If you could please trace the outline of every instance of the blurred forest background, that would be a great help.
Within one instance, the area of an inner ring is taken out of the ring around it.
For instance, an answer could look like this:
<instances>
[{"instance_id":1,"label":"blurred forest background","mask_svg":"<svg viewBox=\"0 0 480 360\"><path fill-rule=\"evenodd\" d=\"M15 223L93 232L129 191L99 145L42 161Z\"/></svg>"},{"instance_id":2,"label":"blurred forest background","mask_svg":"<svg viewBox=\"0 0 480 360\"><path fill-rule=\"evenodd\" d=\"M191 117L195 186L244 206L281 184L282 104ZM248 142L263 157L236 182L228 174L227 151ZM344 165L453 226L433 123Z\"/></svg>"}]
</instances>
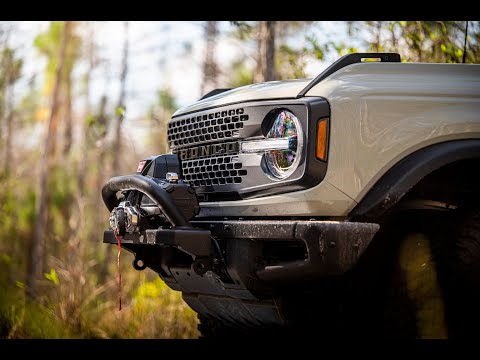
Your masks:
<instances>
[{"instance_id":1,"label":"blurred forest background","mask_svg":"<svg viewBox=\"0 0 480 360\"><path fill-rule=\"evenodd\" d=\"M165 125L177 107L197 99L214 88L234 87L257 82L315 76L342 54L360 51L398 51L404 61L459 63L463 61L466 23L453 21L323 22L290 21L141 23L137 22L0 22L0 338L194 338L198 336L196 314L183 303L180 294L169 290L153 271L137 272L130 266L133 256L122 253L122 311L117 309L116 247L102 244L103 231L108 225L108 212L101 199L100 188L112 176L134 172L139 160L146 156L167 152ZM469 22L465 62L480 63L480 22Z\"/></svg>"}]
</instances>

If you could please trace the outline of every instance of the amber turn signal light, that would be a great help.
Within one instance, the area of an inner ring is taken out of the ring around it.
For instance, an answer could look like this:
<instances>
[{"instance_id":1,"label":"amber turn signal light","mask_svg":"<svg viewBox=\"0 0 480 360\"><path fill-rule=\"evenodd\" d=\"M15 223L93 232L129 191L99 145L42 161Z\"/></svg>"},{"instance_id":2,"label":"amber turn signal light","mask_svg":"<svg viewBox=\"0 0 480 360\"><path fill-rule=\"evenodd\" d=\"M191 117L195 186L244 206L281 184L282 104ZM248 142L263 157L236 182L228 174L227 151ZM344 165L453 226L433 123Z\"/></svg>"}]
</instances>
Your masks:
<instances>
[{"instance_id":1,"label":"amber turn signal light","mask_svg":"<svg viewBox=\"0 0 480 360\"><path fill-rule=\"evenodd\" d=\"M317 124L317 139L316 152L316 156L319 160L326 161L327 153L327 137L328 123L327 119L320 119Z\"/></svg>"}]
</instances>

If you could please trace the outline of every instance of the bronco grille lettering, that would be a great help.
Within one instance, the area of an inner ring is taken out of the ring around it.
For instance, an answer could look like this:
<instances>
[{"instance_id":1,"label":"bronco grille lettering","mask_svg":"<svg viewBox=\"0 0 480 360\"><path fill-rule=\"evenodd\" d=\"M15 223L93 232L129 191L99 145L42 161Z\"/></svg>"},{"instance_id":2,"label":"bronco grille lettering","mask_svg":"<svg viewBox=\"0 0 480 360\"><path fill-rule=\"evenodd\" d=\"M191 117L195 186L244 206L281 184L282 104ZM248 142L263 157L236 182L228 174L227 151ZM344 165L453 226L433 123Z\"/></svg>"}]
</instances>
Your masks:
<instances>
[{"instance_id":1,"label":"bronco grille lettering","mask_svg":"<svg viewBox=\"0 0 480 360\"><path fill-rule=\"evenodd\" d=\"M227 142L229 143L212 144L206 145L190 148L179 150L178 154L182 160L186 160L193 159L206 156L214 156L231 154L235 154L239 152L239 142Z\"/></svg>"}]
</instances>

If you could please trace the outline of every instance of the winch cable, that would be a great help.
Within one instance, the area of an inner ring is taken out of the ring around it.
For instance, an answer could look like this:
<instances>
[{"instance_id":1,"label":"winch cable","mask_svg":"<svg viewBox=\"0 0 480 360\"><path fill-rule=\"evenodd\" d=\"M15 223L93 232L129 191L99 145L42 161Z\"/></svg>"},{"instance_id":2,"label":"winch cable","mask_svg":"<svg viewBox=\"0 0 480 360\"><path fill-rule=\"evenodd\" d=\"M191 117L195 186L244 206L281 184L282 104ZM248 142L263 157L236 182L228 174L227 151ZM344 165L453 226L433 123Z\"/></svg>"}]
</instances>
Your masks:
<instances>
[{"instance_id":1,"label":"winch cable","mask_svg":"<svg viewBox=\"0 0 480 360\"><path fill-rule=\"evenodd\" d=\"M121 251L122 250L121 245L121 240L119 236L117 234L117 229L114 229L114 235L118 243L118 250L117 261L118 287L118 300L119 310L120 312L122 308L121 295L121 270L120 265L121 265L120 261Z\"/></svg>"}]
</instances>

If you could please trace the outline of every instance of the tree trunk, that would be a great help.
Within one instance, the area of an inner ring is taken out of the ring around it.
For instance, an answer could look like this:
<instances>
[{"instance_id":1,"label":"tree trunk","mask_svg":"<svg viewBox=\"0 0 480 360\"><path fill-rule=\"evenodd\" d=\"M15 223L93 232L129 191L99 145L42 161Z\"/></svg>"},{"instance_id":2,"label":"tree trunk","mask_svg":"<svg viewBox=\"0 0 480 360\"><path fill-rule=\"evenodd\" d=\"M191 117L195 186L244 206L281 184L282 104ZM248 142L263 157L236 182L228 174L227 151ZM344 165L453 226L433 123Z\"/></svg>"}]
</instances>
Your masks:
<instances>
[{"instance_id":1,"label":"tree trunk","mask_svg":"<svg viewBox=\"0 0 480 360\"><path fill-rule=\"evenodd\" d=\"M12 159L11 160L12 154L11 148L12 146L12 133L13 129L14 107L14 84L12 84L8 87L6 87L5 95L7 99L6 104L7 115L5 119L6 120L5 133L5 140L4 147L5 145L4 158L4 174L9 177L11 167Z\"/></svg>"},{"instance_id":2,"label":"tree trunk","mask_svg":"<svg viewBox=\"0 0 480 360\"><path fill-rule=\"evenodd\" d=\"M276 21L261 21L259 24L257 44L258 49L257 60L257 66L254 78L255 82L271 81L276 79L275 62L275 31Z\"/></svg>"},{"instance_id":3,"label":"tree trunk","mask_svg":"<svg viewBox=\"0 0 480 360\"><path fill-rule=\"evenodd\" d=\"M65 85L65 102L64 135L63 157L65 161L66 161L72 145L72 127L73 123L72 116L72 107L71 88L72 84L71 83L71 74L66 74Z\"/></svg>"},{"instance_id":4,"label":"tree trunk","mask_svg":"<svg viewBox=\"0 0 480 360\"><path fill-rule=\"evenodd\" d=\"M95 189L100 190L103 184L105 171L105 146L104 142L105 138L105 134L101 134L100 144L97 149L97 169L95 177ZM100 101L100 106L99 111L96 115L98 123L106 127L108 125L106 113L106 107L108 101L106 95L103 95ZM98 232L102 233L103 227L106 225L103 221L103 216L95 216L93 229L95 233L92 237L97 243L98 239ZM103 202L100 196L97 196L94 202L97 206L97 208L105 209ZM104 270L109 264L104 263L102 267L102 279L105 279L107 274L108 270Z\"/></svg>"},{"instance_id":5,"label":"tree trunk","mask_svg":"<svg viewBox=\"0 0 480 360\"><path fill-rule=\"evenodd\" d=\"M396 29L396 22L392 21L390 22L391 26L391 33L392 45L392 49L396 50L397 48L397 39L395 31Z\"/></svg>"},{"instance_id":6,"label":"tree trunk","mask_svg":"<svg viewBox=\"0 0 480 360\"><path fill-rule=\"evenodd\" d=\"M115 133L113 141L113 159L112 164L113 172L115 173L119 171L119 165L121 142L121 126L123 121L125 108L126 84L126 80L128 69L128 22L124 23L125 30L124 45L123 49L122 64L120 76L120 91L118 103L116 109L115 108L116 114Z\"/></svg>"},{"instance_id":7,"label":"tree trunk","mask_svg":"<svg viewBox=\"0 0 480 360\"><path fill-rule=\"evenodd\" d=\"M72 116L72 103L71 92L72 84L70 72L64 71L62 82L63 95L62 93L64 115L63 120L63 149L61 158L64 163L69 162L68 158L72 145L72 127L73 123ZM71 210L73 201L71 192L66 193L67 198L63 207L62 208L62 216L64 224L64 228L68 230L63 233L63 238L65 242L68 242L71 235L70 219L72 212Z\"/></svg>"},{"instance_id":8,"label":"tree trunk","mask_svg":"<svg viewBox=\"0 0 480 360\"><path fill-rule=\"evenodd\" d=\"M5 142L4 135L5 131L4 126L6 127L6 93L5 95L6 89L6 81L0 81L0 151L4 151ZM5 39L2 38L3 33L3 29L4 28L0 27L0 40L4 40L0 42L0 78L7 67L6 58L3 54L5 49L7 48L8 34ZM7 164L2 164L3 170L4 170ZM4 160L3 156L1 160ZM2 175L0 172L0 176Z\"/></svg>"},{"instance_id":9,"label":"tree trunk","mask_svg":"<svg viewBox=\"0 0 480 360\"><path fill-rule=\"evenodd\" d=\"M89 129L86 123L86 118L92 115L92 111L90 95L90 88L91 74L95 66L94 51L95 51L94 32L93 24L89 24L90 28L88 36L88 65L89 65L86 76L85 101L85 115L81 122L81 132L82 136L81 143L81 154L88 155L88 139ZM83 196L85 192L85 179L87 175L87 168L88 158L86 159L80 159L78 169L78 188L81 196Z\"/></svg>"},{"instance_id":10,"label":"tree trunk","mask_svg":"<svg viewBox=\"0 0 480 360\"><path fill-rule=\"evenodd\" d=\"M118 174L120 170L119 163L121 151L121 126L123 121L125 109L126 85L126 81L128 70L128 52L129 48L128 35L128 21L123 24L125 28L124 39L124 43L122 59L122 64L120 76L120 92L117 106L115 110L117 115L116 120L112 151L113 151L112 169L114 174ZM108 275L108 267L112 260L112 252L110 247L106 247L106 254L100 275L100 283L104 283Z\"/></svg>"},{"instance_id":11,"label":"tree trunk","mask_svg":"<svg viewBox=\"0 0 480 360\"><path fill-rule=\"evenodd\" d=\"M49 115L46 127L42 157L40 163L39 190L36 205L35 230L33 236L30 253L28 268L26 293L30 298L34 298L37 294L37 280L41 278L43 269L44 249L44 243L43 241L46 230L47 217L47 206L48 184L50 163L49 162L49 151L51 148L53 137L55 134L56 126L55 119L57 119L59 107L59 96L61 80L65 58L70 22L66 21L64 26L59 56L59 60L57 65Z\"/></svg>"},{"instance_id":12,"label":"tree trunk","mask_svg":"<svg viewBox=\"0 0 480 360\"><path fill-rule=\"evenodd\" d=\"M382 23L381 21L377 21L375 26L376 28L375 38L374 45L374 51L378 53L382 52L381 48L382 46L382 41L381 37L382 33Z\"/></svg>"},{"instance_id":13,"label":"tree trunk","mask_svg":"<svg viewBox=\"0 0 480 360\"><path fill-rule=\"evenodd\" d=\"M4 172L7 177L10 173L10 166L12 162L12 143L13 119L15 110L14 93L15 81L16 81L14 72L15 72L14 66L15 59L13 55L12 55L5 59L6 64L4 64L5 80L4 78L5 84L3 89L4 105L5 128L4 157Z\"/></svg>"},{"instance_id":14,"label":"tree trunk","mask_svg":"<svg viewBox=\"0 0 480 360\"><path fill-rule=\"evenodd\" d=\"M202 96L214 89L217 88L218 72L218 68L217 64L215 60L215 49L217 38L218 31L217 26L217 21L207 21L205 29L206 46L204 62L203 67L203 81L201 87L201 94Z\"/></svg>"},{"instance_id":15,"label":"tree trunk","mask_svg":"<svg viewBox=\"0 0 480 360\"><path fill-rule=\"evenodd\" d=\"M62 89L64 90L62 95L63 119L63 147L61 155L61 161L65 164L69 162L68 158L72 144L72 112L71 89L71 74L64 73L64 77L62 80ZM72 214L74 200L72 192L67 191L65 195L66 197L61 209L61 215L65 230L61 236L61 242L60 244L69 242L72 237L70 221ZM56 255L58 252L54 251ZM52 222L52 219L48 220ZM74 250L75 253L76 248Z\"/></svg>"},{"instance_id":16,"label":"tree trunk","mask_svg":"<svg viewBox=\"0 0 480 360\"><path fill-rule=\"evenodd\" d=\"M92 152L88 150L92 147L90 137L91 133L90 128L87 124L87 118L93 116L91 100L91 75L95 67L95 35L94 22L86 23L89 29L87 38L88 40L87 57L88 61L88 68L85 81L85 111L80 123L81 128L80 131L81 136L80 143L80 153L84 155L77 163L78 174L77 179L78 196L79 206L82 210L84 214L95 211L99 204L99 195L95 192L90 197L85 185L88 174L88 170L91 166ZM89 253L88 249L94 249L99 245L98 238L98 227L92 226L98 222L97 218L102 218L99 216L94 216L94 224L88 222L86 217L83 216L80 223L83 229L83 239L90 239L87 245L84 240L79 242L80 252L82 259L86 259ZM100 176L101 170L100 168L95 172L97 177ZM98 157L95 163L102 159ZM100 187L94 187L99 191ZM89 168L86 164L90 164Z\"/></svg>"}]
</instances>

